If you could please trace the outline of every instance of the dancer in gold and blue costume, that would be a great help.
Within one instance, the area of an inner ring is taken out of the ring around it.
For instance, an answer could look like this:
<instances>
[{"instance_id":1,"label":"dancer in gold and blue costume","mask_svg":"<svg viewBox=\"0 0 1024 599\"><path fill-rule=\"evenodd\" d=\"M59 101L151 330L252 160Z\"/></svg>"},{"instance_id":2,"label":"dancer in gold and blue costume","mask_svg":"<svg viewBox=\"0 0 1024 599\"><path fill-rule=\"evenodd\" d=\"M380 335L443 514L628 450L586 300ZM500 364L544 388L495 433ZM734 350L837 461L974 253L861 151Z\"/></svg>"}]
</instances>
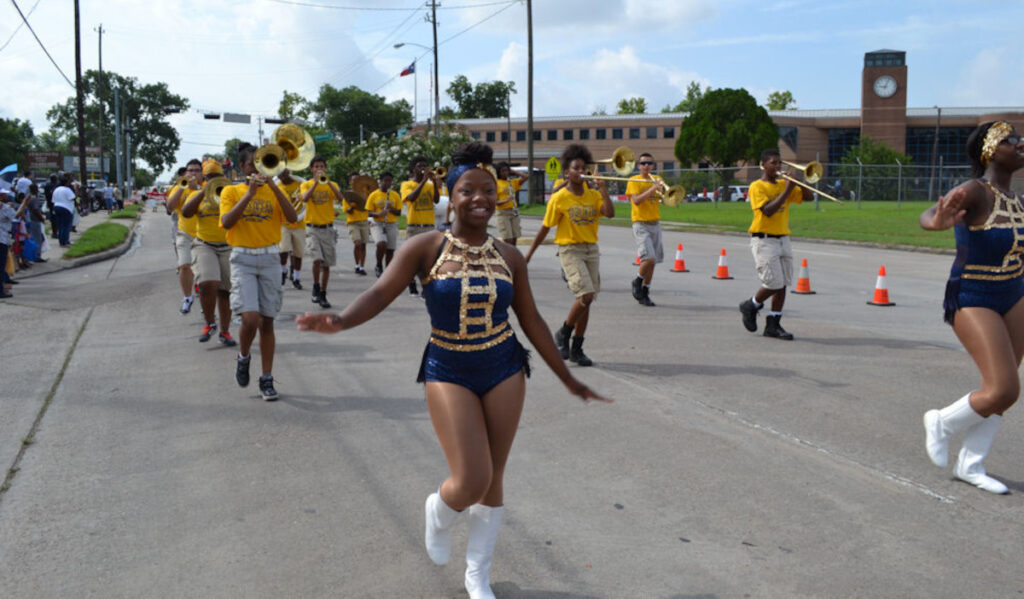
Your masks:
<instances>
[{"instance_id":1,"label":"dancer in gold and blue costume","mask_svg":"<svg viewBox=\"0 0 1024 599\"><path fill-rule=\"evenodd\" d=\"M1020 393L1019 367L1024 356L1024 238L1024 205L1020 196L1010 190L1013 173L1024 166L1024 141L1008 122L997 121L979 126L968 138L967 149L974 178L955 188L922 214L919 223L926 230L954 229L958 251L947 284L943 315L981 371L982 386L940 410L925 412L926 449L932 462L941 467L947 466L949 438L958 433L966 433L954 470L955 476L984 490L1000 494L1008 493L1007 485L987 475L982 463L990 449L1001 423L1002 414L1015 403Z\"/></svg>"},{"instance_id":2,"label":"dancer in gold and blue costume","mask_svg":"<svg viewBox=\"0 0 1024 599\"><path fill-rule=\"evenodd\" d=\"M527 356L508 322L508 308L513 308L524 334L570 392L585 401L608 401L571 376L532 297L525 260L515 247L494 239L486 231L497 201L497 185L490 146L474 142L456 149L447 181L456 218L451 231L434 231L413 237L400 247L383 276L340 314L307 314L296 319L300 330L335 332L357 326L381 312L419 275L433 329L420 368L431 420L448 464L450 475L427 499L425 543L429 557L440 566L450 558L450 528L461 513L468 511L470 526L466 556L465 586L472 599L493 599L489 573L497 534L503 515L503 473L524 404Z\"/></svg>"}]
</instances>

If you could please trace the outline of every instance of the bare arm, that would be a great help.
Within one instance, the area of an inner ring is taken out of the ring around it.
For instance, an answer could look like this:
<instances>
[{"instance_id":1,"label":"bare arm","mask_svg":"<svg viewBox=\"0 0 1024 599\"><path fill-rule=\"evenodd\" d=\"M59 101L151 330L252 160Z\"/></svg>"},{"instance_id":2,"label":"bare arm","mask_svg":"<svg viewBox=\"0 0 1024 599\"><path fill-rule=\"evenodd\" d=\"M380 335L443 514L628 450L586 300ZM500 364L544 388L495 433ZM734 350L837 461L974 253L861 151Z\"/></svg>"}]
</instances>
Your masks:
<instances>
[{"instance_id":1,"label":"bare arm","mask_svg":"<svg viewBox=\"0 0 1024 599\"><path fill-rule=\"evenodd\" d=\"M920 226L926 230L939 231L948 229L965 219L966 215L975 213L986 197L985 189L977 181L971 180L953 189L922 213L919 219Z\"/></svg>"},{"instance_id":2,"label":"bare arm","mask_svg":"<svg viewBox=\"0 0 1024 599\"><path fill-rule=\"evenodd\" d=\"M352 328L373 318L404 292L417 273L425 269L425 257L433 258L437 247L443 234L436 232L431 234L418 235L402 244L396 252L394 258L382 275L372 287L362 293L340 313L307 313L295 319L299 330L332 333Z\"/></svg>"},{"instance_id":3,"label":"bare arm","mask_svg":"<svg viewBox=\"0 0 1024 599\"><path fill-rule=\"evenodd\" d=\"M551 228L543 225L539 229L529 249L524 258L524 259L527 264L537 248L544 240Z\"/></svg>"},{"instance_id":4,"label":"bare arm","mask_svg":"<svg viewBox=\"0 0 1024 599\"><path fill-rule=\"evenodd\" d=\"M248 190L229 211L221 216L221 225L226 229L230 229L236 224L243 214L249 202L252 198L258 185L254 180L248 186Z\"/></svg>"},{"instance_id":5,"label":"bare arm","mask_svg":"<svg viewBox=\"0 0 1024 599\"><path fill-rule=\"evenodd\" d=\"M659 189L660 185L657 180L652 178L653 184L648 189L638 194L631 194L627 196L632 204L640 205Z\"/></svg>"},{"instance_id":6,"label":"bare arm","mask_svg":"<svg viewBox=\"0 0 1024 599\"><path fill-rule=\"evenodd\" d=\"M182 205L181 212L182 216L189 218L197 214L199 205L206 194L202 191L198 192L192 193L186 202Z\"/></svg>"},{"instance_id":7,"label":"bare arm","mask_svg":"<svg viewBox=\"0 0 1024 599\"><path fill-rule=\"evenodd\" d=\"M272 179L268 179L266 183L274 194L284 214L286 220L290 223L295 223L297 220L297 213L285 194L281 190L274 182Z\"/></svg>"},{"instance_id":8,"label":"bare arm","mask_svg":"<svg viewBox=\"0 0 1024 599\"><path fill-rule=\"evenodd\" d=\"M597 186L602 198L601 214L607 218L611 218L615 216L614 206L607 191L607 186L605 180L597 180Z\"/></svg>"},{"instance_id":9,"label":"bare arm","mask_svg":"<svg viewBox=\"0 0 1024 599\"><path fill-rule=\"evenodd\" d=\"M770 217L777 212L783 207L790 192L798 186L794 182L787 179L787 184L783 191L775 198L761 206L760 209L765 216Z\"/></svg>"}]
</instances>

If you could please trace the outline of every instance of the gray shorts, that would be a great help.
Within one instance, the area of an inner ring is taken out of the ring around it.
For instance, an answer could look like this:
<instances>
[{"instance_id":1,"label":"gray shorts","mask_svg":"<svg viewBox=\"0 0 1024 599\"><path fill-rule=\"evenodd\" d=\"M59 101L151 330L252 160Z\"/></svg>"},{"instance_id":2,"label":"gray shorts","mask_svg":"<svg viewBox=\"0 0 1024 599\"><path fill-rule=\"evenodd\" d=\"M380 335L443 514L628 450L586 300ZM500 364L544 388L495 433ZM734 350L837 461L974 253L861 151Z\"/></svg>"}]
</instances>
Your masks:
<instances>
[{"instance_id":1,"label":"gray shorts","mask_svg":"<svg viewBox=\"0 0 1024 599\"><path fill-rule=\"evenodd\" d=\"M780 289L791 285L793 272L793 255L789 236L775 238L765 237L766 238L751 237L750 242L758 277L763 287L772 290Z\"/></svg>"},{"instance_id":2,"label":"gray shorts","mask_svg":"<svg viewBox=\"0 0 1024 599\"><path fill-rule=\"evenodd\" d=\"M394 222L385 224L375 221L371 225L372 234L374 243L386 242L386 249L393 250L397 249L398 231L398 223Z\"/></svg>"},{"instance_id":3,"label":"gray shorts","mask_svg":"<svg viewBox=\"0 0 1024 599\"><path fill-rule=\"evenodd\" d=\"M495 215L498 232L498 237L503 240L517 238L522 236L520 222L520 218L517 210L513 209L507 210L496 210Z\"/></svg>"},{"instance_id":4,"label":"gray shorts","mask_svg":"<svg viewBox=\"0 0 1024 599\"><path fill-rule=\"evenodd\" d=\"M282 304L282 295L280 260L277 246L272 246L273 251L257 255L244 253L244 248L234 248L230 256L231 288L230 298L232 311L237 314L248 312L257 312L263 316L273 318L277 316Z\"/></svg>"},{"instance_id":5,"label":"gray shorts","mask_svg":"<svg viewBox=\"0 0 1024 599\"><path fill-rule=\"evenodd\" d=\"M309 259L313 261L320 260L328 266L336 266L336 260L335 231L333 227L323 227L307 226L305 239L306 253Z\"/></svg>"},{"instance_id":6,"label":"gray shorts","mask_svg":"<svg viewBox=\"0 0 1024 599\"><path fill-rule=\"evenodd\" d=\"M660 222L651 222L637 221L632 223L633 234L639 257L643 261L653 258L657 264L664 262L664 252Z\"/></svg>"},{"instance_id":7,"label":"gray shorts","mask_svg":"<svg viewBox=\"0 0 1024 599\"><path fill-rule=\"evenodd\" d=\"M177 259L177 267L187 266L191 266L193 261L191 248L194 242L194 238L180 230L175 231L175 247Z\"/></svg>"}]
</instances>

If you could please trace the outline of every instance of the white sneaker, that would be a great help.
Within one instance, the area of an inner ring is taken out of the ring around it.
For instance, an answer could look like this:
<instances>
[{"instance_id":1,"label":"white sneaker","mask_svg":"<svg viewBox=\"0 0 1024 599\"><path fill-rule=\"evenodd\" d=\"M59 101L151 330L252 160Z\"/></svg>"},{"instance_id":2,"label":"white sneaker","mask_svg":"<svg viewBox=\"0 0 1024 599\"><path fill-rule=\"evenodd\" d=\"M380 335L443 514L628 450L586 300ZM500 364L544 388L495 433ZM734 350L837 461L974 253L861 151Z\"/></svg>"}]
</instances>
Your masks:
<instances>
[{"instance_id":1,"label":"white sneaker","mask_svg":"<svg viewBox=\"0 0 1024 599\"><path fill-rule=\"evenodd\" d=\"M179 312L183 315L188 314L190 311L194 301L194 296L189 296L184 298Z\"/></svg>"}]
</instances>

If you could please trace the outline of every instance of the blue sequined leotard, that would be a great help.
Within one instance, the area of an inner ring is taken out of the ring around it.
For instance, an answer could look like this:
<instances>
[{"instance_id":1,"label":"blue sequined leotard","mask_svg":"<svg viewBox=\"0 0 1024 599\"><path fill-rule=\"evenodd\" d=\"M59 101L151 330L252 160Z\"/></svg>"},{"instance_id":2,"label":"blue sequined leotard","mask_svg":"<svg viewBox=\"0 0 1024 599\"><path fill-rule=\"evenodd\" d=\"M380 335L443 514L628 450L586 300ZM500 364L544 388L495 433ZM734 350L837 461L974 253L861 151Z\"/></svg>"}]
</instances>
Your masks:
<instances>
[{"instance_id":1,"label":"blue sequined leotard","mask_svg":"<svg viewBox=\"0 0 1024 599\"><path fill-rule=\"evenodd\" d=\"M954 228L957 252L947 285L944 306L944 320L952 325L957 309L968 307L986 307L1004 316L1024 295L1024 209L1018 196L1008 196L983 179L981 181L992 190L994 197L991 213L983 224L972 226L959 223Z\"/></svg>"},{"instance_id":2,"label":"blue sequined leotard","mask_svg":"<svg viewBox=\"0 0 1024 599\"><path fill-rule=\"evenodd\" d=\"M501 382L522 370L529 376L528 353L518 341L508 321L508 310L513 297L512 272L490 237L480 246L470 246L446 232L440 253L423 284L423 294L431 321L431 335L424 353L418 381L450 382L465 387L481 397Z\"/></svg>"}]
</instances>

